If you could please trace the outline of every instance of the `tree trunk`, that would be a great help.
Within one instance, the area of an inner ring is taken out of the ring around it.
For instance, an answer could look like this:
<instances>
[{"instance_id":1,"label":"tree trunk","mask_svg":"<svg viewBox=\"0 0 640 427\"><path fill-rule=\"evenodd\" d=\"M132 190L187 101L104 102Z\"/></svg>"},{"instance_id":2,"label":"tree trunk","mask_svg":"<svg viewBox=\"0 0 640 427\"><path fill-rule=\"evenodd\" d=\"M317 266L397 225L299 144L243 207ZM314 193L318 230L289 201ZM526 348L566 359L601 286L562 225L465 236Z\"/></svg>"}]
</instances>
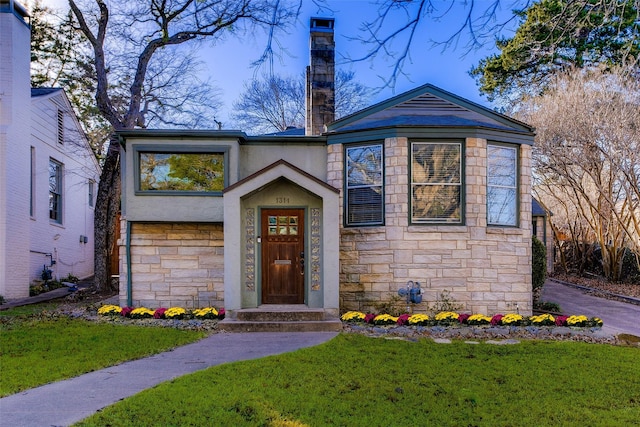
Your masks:
<instances>
[{"instance_id":1,"label":"tree trunk","mask_svg":"<svg viewBox=\"0 0 640 427\"><path fill-rule=\"evenodd\" d=\"M120 192L121 188L120 173L120 151L117 139L112 136L103 167L97 195L94 216L95 235L94 284L99 291L115 290L110 279L110 267L112 251L117 243L115 239L118 214L120 210Z\"/></svg>"}]
</instances>

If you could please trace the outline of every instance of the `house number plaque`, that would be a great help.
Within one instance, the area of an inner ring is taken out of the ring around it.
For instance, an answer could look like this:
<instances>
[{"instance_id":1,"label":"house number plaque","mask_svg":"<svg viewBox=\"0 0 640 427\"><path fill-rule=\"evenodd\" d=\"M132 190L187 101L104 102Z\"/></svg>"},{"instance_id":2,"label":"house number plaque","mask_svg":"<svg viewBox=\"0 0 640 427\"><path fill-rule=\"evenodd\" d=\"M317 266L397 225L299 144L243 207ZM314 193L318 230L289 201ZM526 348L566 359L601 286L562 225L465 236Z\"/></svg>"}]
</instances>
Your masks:
<instances>
[{"instance_id":1,"label":"house number plaque","mask_svg":"<svg viewBox=\"0 0 640 427\"><path fill-rule=\"evenodd\" d=\"M277 204L288 204L290 201L289 197L276 197L275 200Z\"/></svg>"}]
</instances>

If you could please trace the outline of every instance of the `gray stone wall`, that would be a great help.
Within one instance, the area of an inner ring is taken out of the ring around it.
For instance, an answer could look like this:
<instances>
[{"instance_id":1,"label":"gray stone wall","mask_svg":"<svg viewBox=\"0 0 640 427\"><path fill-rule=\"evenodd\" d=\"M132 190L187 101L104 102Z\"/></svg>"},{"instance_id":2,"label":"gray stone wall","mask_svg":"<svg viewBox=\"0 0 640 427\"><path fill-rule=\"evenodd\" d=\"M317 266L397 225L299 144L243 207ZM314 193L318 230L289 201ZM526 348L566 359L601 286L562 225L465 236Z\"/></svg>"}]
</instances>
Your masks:
<instances>
[{"instance_id":1,"label":"gray stone wall","mask_svg":"<svg viewBox=\"0 0 640 427\"><path fill-rule=\"evenodd\" d=\"M426 311L444 291L450 292L450 297L463 306L464 311L487 314L511 312L531 314L531 225L530 178L531 148L525 145L520 148L520 227L486 227L486 140L478 138L467 138L465 142L465 226L430 225L426 226L409 225L408 155L409 143L408 138L387 138L385 144L385 226L342 228L340 246L340 303L342 311L351 310L375 311L376 304L391 300L399 288L405 286L408 280L419 281L425 292L422 304L414 306L414 312ZM330 185L343 189L343 146L336 144L328 147L328 180ZM341 199L341 225L343 208Z\"/></svg>"},{"instance_id":2,"label":"gray stone wall","mask_svg":"<svg viewBox=\"0 0 640 427\"><path fill-rule=\"evenodd\" d=\"M219 223L133 223L131 229L131 272L133 287L132 298L133 306L152 308L177 306L187 308L214 306L218 308L224 306L223 265L224 248L223 241L223 226ZM127 265L123 265L126 234L125 222L123 220L120 247L121 254L120 281L120 305L124 307L127 303Z\"/></svg>"}]
</instances>

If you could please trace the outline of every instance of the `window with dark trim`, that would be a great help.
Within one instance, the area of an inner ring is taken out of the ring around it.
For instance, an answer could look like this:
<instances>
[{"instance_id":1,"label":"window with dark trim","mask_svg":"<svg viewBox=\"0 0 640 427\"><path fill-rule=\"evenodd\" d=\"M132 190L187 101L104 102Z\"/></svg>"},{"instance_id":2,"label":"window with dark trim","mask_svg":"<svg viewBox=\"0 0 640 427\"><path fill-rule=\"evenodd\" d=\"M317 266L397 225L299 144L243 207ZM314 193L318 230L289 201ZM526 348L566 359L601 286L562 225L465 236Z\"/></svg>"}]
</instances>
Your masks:
<instances>
[{"instance_id":1,"label":"window with dark trim","mask_svg":"<svg viewBox=\"0 0 640 427\"><path fill-rule=\"evenodd\" d=\"M462 224L462 144L451 142L412 142L411 147L411 180L410 184L411 214L411 222L418 224Z\"/></svg>"},{"instance_id":2,"label":"window with dark trim","mask_svg":"<svg viewBox=\"0 0 640 427\"><path fill-rule=\"evenodd\" d=\"M510 146L488 144L487 149L487 221L489 225L517 226L518 222L518 169L517 165L518 151L516 147Z\"/></svg>"},{"instance_id":3,"label":"window with dark trim","mask_svg":"<svg viewBox=\"0 0 640 427\"><path fill-rule=\"evenodd\" d=\"M62 222L62 177L62 164L50 158L49 163L49 217L51 221L61 224Z\"/></svg>"},{"instance_id":4,"label":"window with dark trim","mask_svg":"<svg viewBox=\"0 0 640 427\"><path fill-rule=\"evenodd\" d=\"M219 151L202 151L202 146L197 150L187 148L182 151L175 150L167 151L141 148L137 150L135 159L137 172L136 179L136 191L148 194L193 194L208 193L221 194L227 182L226 162L227 152L226 148Z\"/></svg>"},{"instance_id":5,"label":"window with dark trim","mask_svg":"<svg viewBox=\"0 0 640 427\"><path fill-rule=\"evenodd\" d=\"M345 222L347 226L382 225L384 220L383 168L383 144L369 144L349 147L345 148Z\"/></svg>"}]
</instances>

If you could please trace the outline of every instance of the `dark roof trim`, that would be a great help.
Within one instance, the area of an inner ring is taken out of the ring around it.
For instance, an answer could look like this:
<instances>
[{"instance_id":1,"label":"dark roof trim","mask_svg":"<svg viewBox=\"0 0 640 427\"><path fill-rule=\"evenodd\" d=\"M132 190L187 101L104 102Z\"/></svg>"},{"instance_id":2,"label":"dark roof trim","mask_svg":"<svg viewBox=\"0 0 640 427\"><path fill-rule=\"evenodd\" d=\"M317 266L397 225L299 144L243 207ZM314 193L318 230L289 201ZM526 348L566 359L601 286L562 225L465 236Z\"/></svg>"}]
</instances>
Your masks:
<instances>
[{"instance_id":1,"label":"dark roof trim","mask_svg":"<svg viewBox=\"0 0 640 427\"><path fill-rule=\"evenodd\" d=\"M532 196L532 216L548 216L546 215L552 216L553 214L544 207L536 198Z\"/></svg>"},{"instance_id":2,"label":"dark roof trim","mask_svg":"<svg viewBox=\"0 0 640 427\"><path fill-rule=\"evenodd\" d=\"M262 136L249 136L244 139L243 145L276 144L319 144L326 145L327 140L327 136L298 136L264 135Z\"/></svg>"},{"instance_id":3,"label":"dark roof trim","mask_svg":"<svg viewBox=\"0 0 640 427\"><path fill-rule=\"evenodd\" d=\"M59 88L38 87L40 88L31 88L31 96L32 98L37 97L44 96L63 91L63 89Z\"/></svg>"},{"instance_id":4,"label":"dark roof trim","mask_svg":"<svg viewBox=\"0 0 640 427\"><path fill-rule=\"evenodd\" d=\"M533 145L534 139L533 134L522 133L515 131L509 132L486 127L440 127L388 127L376 129L329 134L327 140L328 144L348 143L369 141L373 139L379 139L401 137L414 138L480 138L500 142L529 145Z\"/></svg>"},{"instance_id":5,"label":"dark roof trim","mask_svg":"<svg viewBox=\"0 0 640 427\"><path fill-rule=\"evenodd\" d=\"M328 131L337 130L341 127L370 115L407 101L424 94L428 93L488 117L516 130L520 130L524 132L533 133L535 129L524 123L461 97L430 84L426 84L419 87L401 94L359 111L353 114L335 121L328 125Z\"/></svg>"},{"instance_id":6,"label":"dark roof trim","mask_svg":"<svg viewBox=\"0 0 640 427\"><path fill-rule=\"evenodd\" d=\"M237 130L192 130L172 129L168 130L158 129L126 129L114 132L119 138L121 144L124 148L127 138L148 138L171 139L185 138L196 139L236 139L241 141L248 137L244 132Z\"/></svg>"},{"instance_id":7,"label":"dark roof trim","mask_svg":"<svg viewBox=\"0 0 640 427\"><path fill-rule=\"evenodd\" d=\"M233 184L227 187L223 190L223 194L254 179L268 171L278 166L283 165L291 169L297 173L302 175L312 180L318 184L332 191L337 194L339 194L340 190L332 186L301 169L282 159L277 161L256 172Z\"/></svg>"}]
</instances>

